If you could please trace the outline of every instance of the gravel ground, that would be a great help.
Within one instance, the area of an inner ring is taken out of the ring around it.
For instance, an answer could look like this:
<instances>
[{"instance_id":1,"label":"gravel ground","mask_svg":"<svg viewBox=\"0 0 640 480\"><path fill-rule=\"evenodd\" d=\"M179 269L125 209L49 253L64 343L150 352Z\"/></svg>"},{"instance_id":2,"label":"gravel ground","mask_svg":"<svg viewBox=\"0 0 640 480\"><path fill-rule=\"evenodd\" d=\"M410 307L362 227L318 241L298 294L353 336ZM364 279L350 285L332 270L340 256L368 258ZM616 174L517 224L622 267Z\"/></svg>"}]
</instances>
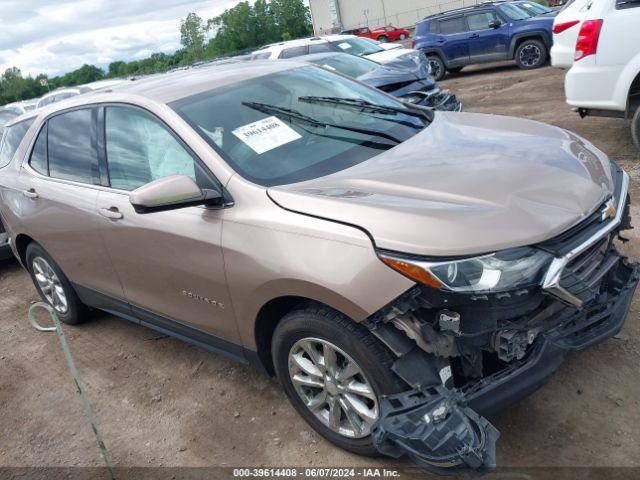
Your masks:
<instances>
[{"instance_id":1,"label":"gravel ground","mask_svg":"<svg viewBox=\"0 0 640 480\"><path fill-rule=\"evenodd\" d=\"M78 367L85 380L107 444L115 463L120 467L321 466L370 466L390 468L408 463L358 457L335 448L311 430L290 405L274 380L262 377L253 370L126 321L104 315L84 325L65 329ZM546 386L492 421L502 433L498 446L498 465L509 468L568 467L640 467L640 384L637 379L640 356L639 304L636 298L624 329L617 337L569 359ZM29 304L38 298L28 276L14 261L0 265L0 467L40 467L101 466L101 459L90 428L86 422L56 336L36 332L27 325L26 316ZM466 111L513 115L542 121L575 131L619 161L632 175L632 192L638 199L640 157L631 144L628 123L614 119L581 119L564 104L563 72L549 68L526 72L510 66L500 65L487 68L474 68L441 82L442 87L452 89L464 103ZM636 259L640 251L639 235L631 231L632 243L625 249ZM137 476L163 477L166 470L139 470ZM558 476L559 470L534 470L540 476ZM631 207L635 223L640 224L638 206ZM170 477L179 478L187 471L172 469ZM0 470L0 477L12 475L10 470ZM617 476L608 470L608 479Z\"/></svg>"}]
</instances>

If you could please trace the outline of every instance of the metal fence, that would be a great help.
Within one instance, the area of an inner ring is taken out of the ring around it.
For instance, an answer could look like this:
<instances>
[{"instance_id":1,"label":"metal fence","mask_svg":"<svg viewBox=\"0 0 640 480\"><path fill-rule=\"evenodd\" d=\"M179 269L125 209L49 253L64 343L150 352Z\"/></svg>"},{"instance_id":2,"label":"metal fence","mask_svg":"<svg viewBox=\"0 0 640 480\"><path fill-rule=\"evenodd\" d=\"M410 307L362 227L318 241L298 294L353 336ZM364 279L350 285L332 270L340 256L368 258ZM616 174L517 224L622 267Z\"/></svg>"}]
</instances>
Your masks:
<instances>
[{"instance_id":1,"label":"metal fence","mask_svg":"<svg viewBox=\"0 0 640 480\"><path fill-rule=\"evenodd\" d=\"M391 24L398 27L409 28L414 28L416 23L428 16L452 10L476 5L481 3L482 0L449 0L433 5L407 11L391 13L383 17L373 18L368 18L363 14L363 20L357 24L343 25L342 30L348 30L367 26L373 28L379 27ZM325 34L336 33L340 28L334 28L330 29L321 29L317 34Z\"/></svg>"}]
</instances>

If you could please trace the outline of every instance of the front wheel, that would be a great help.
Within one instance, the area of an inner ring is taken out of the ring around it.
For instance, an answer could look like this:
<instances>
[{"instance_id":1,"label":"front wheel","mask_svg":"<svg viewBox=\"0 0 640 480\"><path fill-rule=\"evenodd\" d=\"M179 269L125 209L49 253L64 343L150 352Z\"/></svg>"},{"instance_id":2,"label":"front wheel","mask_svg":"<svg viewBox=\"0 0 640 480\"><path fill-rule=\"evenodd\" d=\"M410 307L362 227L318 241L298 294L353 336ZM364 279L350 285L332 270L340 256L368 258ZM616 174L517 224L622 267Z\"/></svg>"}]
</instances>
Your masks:
<instances>
[{"instance_id":1,"label":"front wheel","mask_svg":"<svg viewBox=\"0 0 640 480\"><path fill-rule=\"evenodd\" d=\"M407 38L405 34L400 34L399 38L402 42L403 41Z\"/></svg>"},{"instance_id":2,"label":"front wheel","mask_svg":"<svg viewBox=\"0 0 640 480\"><path fill-rule=\"evenodd\" d=\"M388 37L383 35L379 37L378 36L378 41L382 43L387 43L388 41Z\"/></svg>"},{"instance_id":3,"label":"front wheel","mask_svg":"<svg viewBox=\"0 0 640 480\"><path fill-rule=\"evenodd\" d=\"M367 329L331 309L309 308L292 312L282 319L273 335L272 354L277 375L284 390L295 409L321 435L343 449L362 455L376 455L377 451L373 445L371 437L371 428L379 416L379 396L399 392L408 388L390 369L394 359L391 354Z\"/></svg>"},{"instance_id":4,"label":"front wheel","mask_svg":"<svg viewBox=\"0 0 640 480\"><path fill-rule=\"evenodd\" d=\"M547 58L547 49L545 45L538 40L526 40L519 45L515 53L515 59L518 66L522 69L533 69L541 67L545 62Z\"/></svg>"},{"instance_id":5,"label":"front wheel","mask_svg":"<svg viewBox=\"0 0 640 480\"><path fill-rule=\"evenodd\" d=\"M443 61L439 56L435 55L430 55L432 56L428 56L428 60L431 70L431 74L437 82L444 78L446 72L446 68Z\"/></svg>"},{"instance_id":6,"label":"front wheel","mask_svg":"<svg viewBox=\"0 0 640 480\"><path fill-rule=\"evenodd\" d=\"M633 118L631 126L632 135L633 141L637 149L640 150L640 107L638 107Z\"/></svg>"}]
</instances>

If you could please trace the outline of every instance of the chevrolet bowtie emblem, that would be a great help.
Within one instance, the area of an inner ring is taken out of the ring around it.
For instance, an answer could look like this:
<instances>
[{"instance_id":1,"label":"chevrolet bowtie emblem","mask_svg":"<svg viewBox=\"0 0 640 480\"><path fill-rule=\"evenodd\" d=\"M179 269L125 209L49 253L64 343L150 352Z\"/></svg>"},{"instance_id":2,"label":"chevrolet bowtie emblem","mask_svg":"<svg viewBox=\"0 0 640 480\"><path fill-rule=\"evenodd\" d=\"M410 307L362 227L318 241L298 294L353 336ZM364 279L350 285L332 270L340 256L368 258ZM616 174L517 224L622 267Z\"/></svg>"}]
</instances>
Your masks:
<instances>
[{"instance_id":1,"label":"chevrolet bowtie emblem","mask_svg":"<svg viewBox=\"0 0 640 480\"><path fill-rule=\"evenodd\" d=\"M606 202L605 206L601 212L601 222L611 218L615 217L617 210L617 204L616 199L612 198Z\"/></svg>"}]
</instances>

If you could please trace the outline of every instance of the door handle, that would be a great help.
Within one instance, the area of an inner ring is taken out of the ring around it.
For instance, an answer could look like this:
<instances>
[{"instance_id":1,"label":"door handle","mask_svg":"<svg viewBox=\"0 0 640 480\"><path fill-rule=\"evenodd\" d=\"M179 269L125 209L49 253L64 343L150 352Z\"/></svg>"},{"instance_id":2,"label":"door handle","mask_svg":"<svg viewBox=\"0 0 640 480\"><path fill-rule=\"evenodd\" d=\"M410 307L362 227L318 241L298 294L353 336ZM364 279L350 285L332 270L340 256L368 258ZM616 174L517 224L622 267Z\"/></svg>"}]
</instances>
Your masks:
<instances>
[{"instance_id":1,"label":"door handle","mask_svg":"<svg viewBox=\"0 0 640 480\"><path fill-rule=\"evenodd\" d=\"M37 199L39 196L33 187L32 189L25 190L22 192L24 196L30 199Z\"/></svg>"},{"instance_id":2,"label":"door handle","mask_svg":"<svg viewBox=\"0 0 640 480\"><path fill-rule=\"evenodd\" d=\"M99 211L100 215L111 220L118 220L123 218L123 214L115 207L111 207L109 208L100 208Z\"/></svg>"}]
</instances>

